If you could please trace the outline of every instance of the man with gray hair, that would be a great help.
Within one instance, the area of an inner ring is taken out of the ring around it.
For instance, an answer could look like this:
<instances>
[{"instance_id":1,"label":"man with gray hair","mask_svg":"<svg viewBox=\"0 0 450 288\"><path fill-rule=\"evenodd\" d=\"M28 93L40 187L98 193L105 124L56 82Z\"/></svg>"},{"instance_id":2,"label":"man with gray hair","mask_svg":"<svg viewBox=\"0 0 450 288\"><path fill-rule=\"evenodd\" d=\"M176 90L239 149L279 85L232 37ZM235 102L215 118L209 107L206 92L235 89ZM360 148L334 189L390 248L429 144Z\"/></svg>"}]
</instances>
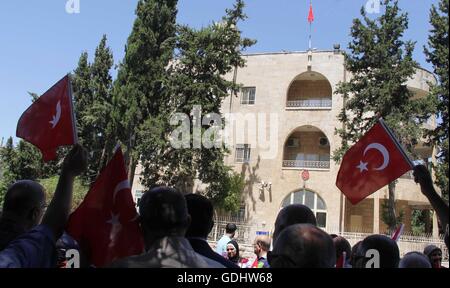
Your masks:
<instances>
[{"instance_id":1,"label":"man with gray hair","mask_svg":"<svg viewBox=\"0 0 450 288\"><path fill-rule=\"evenodd\" d=\"M258 263L257 264L256 268L270 268L269 264L267 260L267 255L270 248L270 238L267 236L262 235L258 235L255 239L253 244L254 250L255 255L256 253Z\"/></svg>"}]
</instances>

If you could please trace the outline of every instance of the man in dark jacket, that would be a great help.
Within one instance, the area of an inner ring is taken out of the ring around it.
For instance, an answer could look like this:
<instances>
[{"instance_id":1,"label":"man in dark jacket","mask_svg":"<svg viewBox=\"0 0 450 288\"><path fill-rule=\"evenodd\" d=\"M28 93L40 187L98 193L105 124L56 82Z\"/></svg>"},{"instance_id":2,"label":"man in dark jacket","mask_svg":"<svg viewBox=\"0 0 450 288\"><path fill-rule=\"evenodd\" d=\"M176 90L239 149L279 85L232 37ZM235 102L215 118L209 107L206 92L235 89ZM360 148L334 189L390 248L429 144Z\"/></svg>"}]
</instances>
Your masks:
<instances>
[{"instance_id":1,"label":"man in dark jacket","mask_svg":"<svg viewBox=\"0 0 450 288\"><path fill-rule=\"evenodd\" d=\"M191 222L186 234L187 237L194 251L206 257L216 261L228 268L238 268L240 267L213 251L206 240L214 225L213 216L213 206L210 200L203 196L196 194L189 194L185 196L187 204L188 211L191 217Z\"/></svg>"}]
</instances>

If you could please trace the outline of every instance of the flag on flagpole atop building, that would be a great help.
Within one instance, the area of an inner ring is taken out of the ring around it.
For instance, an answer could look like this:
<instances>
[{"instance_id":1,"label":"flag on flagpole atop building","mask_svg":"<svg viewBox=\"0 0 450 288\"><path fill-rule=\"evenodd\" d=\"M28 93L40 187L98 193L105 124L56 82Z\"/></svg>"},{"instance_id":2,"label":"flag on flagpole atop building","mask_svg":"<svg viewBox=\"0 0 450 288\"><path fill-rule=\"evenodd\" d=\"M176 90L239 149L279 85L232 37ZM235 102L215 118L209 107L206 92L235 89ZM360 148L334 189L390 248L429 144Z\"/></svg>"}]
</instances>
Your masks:
<instances>
[{"instance_id":1,"label":"flag on flagpole atop building","mask_svg":"<svg viewBox=\"0 0 450 288\"><path fill-rule=\"evenodd\" d=\"M308 16L308 22L311 23L314 21L314 16L313 11L312 2L310 2L310 6Z\"/></svg>"}]
</instances>

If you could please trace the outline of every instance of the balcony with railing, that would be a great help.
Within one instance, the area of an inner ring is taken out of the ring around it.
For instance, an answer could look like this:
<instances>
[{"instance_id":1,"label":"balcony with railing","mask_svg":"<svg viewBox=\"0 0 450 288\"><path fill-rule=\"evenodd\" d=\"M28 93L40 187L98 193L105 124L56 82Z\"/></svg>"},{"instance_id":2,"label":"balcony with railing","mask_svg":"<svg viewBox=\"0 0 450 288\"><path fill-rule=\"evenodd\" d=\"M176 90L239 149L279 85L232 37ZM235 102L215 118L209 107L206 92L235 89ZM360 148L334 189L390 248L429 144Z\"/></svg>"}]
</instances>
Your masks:
<instances>
[{"instance_id":1,"label":"balcony with railing","mask_svg":"<svg viewBox=\"0 0 450 288\"><path fill-rule=\"evenodd\" d=\"M287 101L286 107L289 108L330 108L331 110L332 104L332 99L330 98L319 98L315 99L295 100Z\"/></svg>"},{"instance_id":2,"label":"balcony with railing","mask_svg":"<svg viewBox=\"0 0 450 288\"><path fill-rule=\"evenodd\" d=\"M282 165L283 169L301 169L322 170L326 170L330 169L330 147L328 139L322 131L315 127L307 125L295 129L287 139L284 148Z\"/></svg>"},{"instance_id":3,"label":"balcony with railing","mask_svg":"<svg viewBox=\"0 0 450 288\"><path fill-rule=\"evenodd\" d=\"M320 169L329 169L330 167L330 161L318 161L298 160L283 160L283 167L288 168L299 168Z\"/></svg>"},{"instance_id":4,"label":"balcony with railing","mask_svg":"<svg viewBox=\"0 0 450 288\"><path fill-rule=\"evenodd\" d=\"M295 78L288 89L286 105L286 109L291 110L297 109L312 110L332 109L332 89L330 83L326 78L326 77L319 73L310 71L301 74Z\"/></svg>"}]
</instances>

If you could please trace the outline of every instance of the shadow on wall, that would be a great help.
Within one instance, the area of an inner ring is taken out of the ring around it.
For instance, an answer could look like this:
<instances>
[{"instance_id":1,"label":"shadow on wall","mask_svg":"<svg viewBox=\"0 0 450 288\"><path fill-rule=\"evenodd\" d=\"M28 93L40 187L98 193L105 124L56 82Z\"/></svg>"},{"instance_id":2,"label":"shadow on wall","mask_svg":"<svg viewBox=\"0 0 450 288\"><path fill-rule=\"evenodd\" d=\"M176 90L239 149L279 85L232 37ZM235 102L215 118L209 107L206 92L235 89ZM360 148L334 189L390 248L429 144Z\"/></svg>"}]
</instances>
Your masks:
<instances>
[{"instance_id":1,"label":"shadow on wall","mask_svg":"<svg viewBox=\"0 0 450 288\"><path fill-rule=\"evenodd\" d=\"M254 192L254 184L261 182L261 180L257 173L258 168L261 160L259 155L256 163L252 168L249 163L243 163L241 169L241 174L244 178L245 180L245 184L244 188L243 195L242 195L244 199L248 197L252 202L252 207L253 211L256 211L256 197L261 197L260 195L255 195ZM264 196L263 194L263 199L259 198L262 200L260 201L264 201ZM259 194L259 190L256 192Z\"/></svg>"}]
</instances>

